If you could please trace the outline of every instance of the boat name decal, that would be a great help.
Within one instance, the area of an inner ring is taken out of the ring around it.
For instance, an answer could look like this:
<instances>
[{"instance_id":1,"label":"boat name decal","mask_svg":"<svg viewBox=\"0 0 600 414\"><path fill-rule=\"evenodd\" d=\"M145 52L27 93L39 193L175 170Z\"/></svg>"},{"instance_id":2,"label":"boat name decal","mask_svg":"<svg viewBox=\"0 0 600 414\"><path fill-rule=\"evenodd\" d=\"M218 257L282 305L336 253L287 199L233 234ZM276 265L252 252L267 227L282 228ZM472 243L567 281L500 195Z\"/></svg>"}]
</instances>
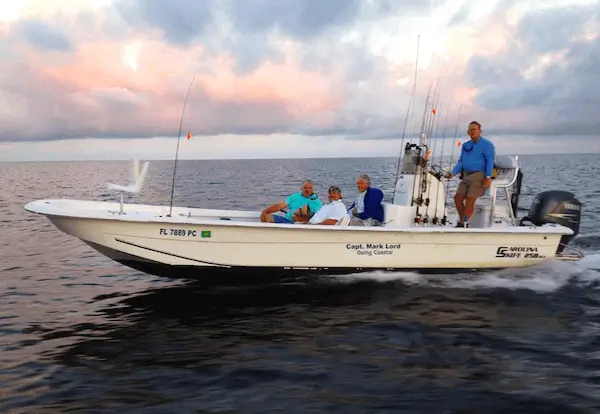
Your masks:
<instances>
[{"instance_id":1,"label":"boat name decal","mask_svg":"<svg viewBox=\"0 0 600 414\"><path fill-rule=\"evenodd\" d=\"M500 258L523 258L527 259L532 258L544 258L546 257L538 252L538 247L532 246L502 246L497 249L495 257Z\"/></svg>"},{"instance_id":2,"label":"boat name decal","mask_svg":"<svg viewBox=\"0 0 600 414\"><path fill-rule=\"evenodd\" d=\"M382 243L374 244L369 243L365 244L346 244L346 249L354 252L358 255L365 255L370 256L377 255L392 255L396 249L397 250L401 248L401 244L394 244Z\"/></svg>"},{"instance_id":3,"label":"boat name decal","mask_svg":"<svg viewBox=\"0 0 600 414\"><path fill-rule=\"evenodd\" d=\"M205 230L199 231L192 229L170 228L168 229L164 228L160 228L159 235L166 236L172 236L193 237L197 237L199 236L203 238L211 238L211 230Z\"/></svg>"}]
</instances>

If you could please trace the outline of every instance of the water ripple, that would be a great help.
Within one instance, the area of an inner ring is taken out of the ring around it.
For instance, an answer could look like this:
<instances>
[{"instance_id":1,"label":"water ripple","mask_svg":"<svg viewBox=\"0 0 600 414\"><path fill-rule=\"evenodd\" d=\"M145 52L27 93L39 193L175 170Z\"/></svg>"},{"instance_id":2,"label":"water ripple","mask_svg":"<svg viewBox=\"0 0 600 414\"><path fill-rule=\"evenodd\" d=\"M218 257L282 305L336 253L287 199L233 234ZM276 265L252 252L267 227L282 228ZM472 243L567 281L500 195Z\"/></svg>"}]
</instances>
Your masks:
<instances>
[{"instance_id":1,"label":"water ripple","mask_svg":"<svg viewBox=\"0 0 600 414\"><path fill-rule=\"evenodd\" d=\"M246 412L250 413L283 412L562 413L594 413L600 408L600 237L600 193L591 173L600 159L597 155L560 156L525 156L525 178L520 210L525 213L536 192L553 188L571 188L585 202L581 233L573 242L589 256L579 264L550 263L526 270L507 270L478 275L426 276L405 272L374 272L340 277L262 279L251 277L244 281L188 282L166 280L136 272L113 262L55 229L45 218L25 212L22 205L35 198L58 197L116 200L116 195L108 192L104 183L125 181L129 175L127 162L18 163L0 165L5 185L0 191L1 266L0 293L0 412ZM347 199L355 197L354 179L366 171L390 199L395 159L337 159L333 160L211 161L181 161L175 195L175 204L211 208L261 208L296 190L303 178L312 178L320 195L333 182L343 188ZM168 204L172 162L152 162L145 191L129 201Z\"/></svg>"}]
</instances>

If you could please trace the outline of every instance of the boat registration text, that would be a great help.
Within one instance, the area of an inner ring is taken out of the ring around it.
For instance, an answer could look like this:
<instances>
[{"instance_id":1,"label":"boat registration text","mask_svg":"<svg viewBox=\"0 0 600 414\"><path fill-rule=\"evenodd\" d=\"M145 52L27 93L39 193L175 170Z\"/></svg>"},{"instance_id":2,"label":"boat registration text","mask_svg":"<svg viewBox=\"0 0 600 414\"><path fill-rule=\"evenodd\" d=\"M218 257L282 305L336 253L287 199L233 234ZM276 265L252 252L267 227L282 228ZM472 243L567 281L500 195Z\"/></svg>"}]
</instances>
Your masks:
<instances>
[{"instance_id":1,"label":"boat registration text","mask_svg":"<svg viewBox=\"0 0 600 414\"><path fill-rule=\"evenodd\" d=\"M168 228L159 228L159 235L164 236L169 236L192 237L197 237L199 236L203 238L211 238L211 230L203 230L199 231L194 229Z\"/></svg>"},{"instance_id":2,"label":"boat registration text","mask_svg":"<svg viewBox=\"0 0 600 414\"><path fill-rule=\"evenodd\" d=\"M366 244L347 244L346 247L347 250L354 251L358 255L372 256L375 255L391 255L397 250L401 249L401 244L389 244L385 243L373 244L368 243Z\"/></svg>"}]
</instances>

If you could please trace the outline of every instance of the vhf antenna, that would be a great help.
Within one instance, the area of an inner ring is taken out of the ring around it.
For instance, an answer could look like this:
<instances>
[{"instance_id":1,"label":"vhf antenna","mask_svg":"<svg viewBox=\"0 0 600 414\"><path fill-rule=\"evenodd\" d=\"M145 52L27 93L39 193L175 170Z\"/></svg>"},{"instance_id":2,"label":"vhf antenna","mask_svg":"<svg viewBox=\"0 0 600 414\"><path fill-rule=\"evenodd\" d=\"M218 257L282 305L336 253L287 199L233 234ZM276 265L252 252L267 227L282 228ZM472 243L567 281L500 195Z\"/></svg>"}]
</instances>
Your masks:
<instances>
[{"instance_id":1,"label":"vhf antenna","mask_svg":"<svg viewBox=\"0 0 600 414\"><path fill-rule=\"evenodd\" d=\"M177 142L175 159L173 172L171 192L170 203L170 208L169 212L168 217L171 217L172 213L173 198L174 194L174 189L178 156L179 146L185 110L190 90L195 79L195 74L191 81L186 94L182 110L179 129Z\"/></svg>"}]
</instances>

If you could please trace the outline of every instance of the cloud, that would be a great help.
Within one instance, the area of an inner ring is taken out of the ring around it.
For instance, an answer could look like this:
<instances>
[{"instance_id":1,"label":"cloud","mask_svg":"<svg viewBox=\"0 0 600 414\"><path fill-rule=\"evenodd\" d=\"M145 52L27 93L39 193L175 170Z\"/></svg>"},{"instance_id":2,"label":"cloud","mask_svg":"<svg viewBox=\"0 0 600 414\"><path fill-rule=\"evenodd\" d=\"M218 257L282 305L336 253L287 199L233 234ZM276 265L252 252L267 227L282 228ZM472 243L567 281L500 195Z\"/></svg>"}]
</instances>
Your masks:
<instances>
[{"instance_id":1,"label":"cloud","mask_svg":"<svg viewBox=\"0 0 600 414\"><path fill-rule=\"evenodd\" d=\"M453 130L458 108L462 105L462 123L477 118L487 134L571 135L598 134L600 123L595 113L600 102L600 66L598 2L555 0L527 3L503 0L477 3L449 0L414 2L406 0L331 0L320 2L309 0L207 0L203 1L115 0L64 0L57 9L40 0L31 0L26 7L0 10L0 141L21 142L83 138L131 138L174 137L177 133L184 96L192 76L196 76L186 111L184 127L196 137L241 135L257 143L256 136L294 135L319 137L316 141L344 137L353 146L358 141L396 139L402 135L407 107L411 100L418 33L420 40L417 94L408 125L408 135L418 134L427 87L441 75L442 94L437 113L441 116L450 103L449 129Z\"/></svg>"},{"instance_id":2,"label":"cloud","mask_svg":"<svg viewBox=\"0 0 600 414\"><path fill-rule=\"evenodd\" d=\"M214 0L193 1L183 0L172 0L168 1L158 0L123 0L115 4L116 9L120 14L124 22L129 25L141 28L156 28L160 30L167 41L178 46L190 46L205 30L213 21L212 11L218 3Z\"/></svg>"},{"instance_id":3,"label":"cloud","mask_svg":"<svg viewBox=\"0 0 600 414\"><path fill-rule=\"evenodd\" d=\"M21 20L13 27L13 40L21 39L40 49L42 51L67 51L71 50L73 46L68 36L57 29L50 26L45 22L37 20Z\"/></svg>"},{"instance_id":4,"label":"cloud","mask_svg":"<svg viewBox=\"0 0 600 414\"><path fill-rule=\"evenodd\" d=\"M510 39L502 52L492 55L476 54L469 59L466 73L471 87L478 88L473 100L483 111L509 114L519 112L513 122L495 123L492 130L498 133L535 134L540 135L581 134L600 135L600 123L594 114L600 103L600 88L597 83L600 78L600 40L598 36L599 18L597 3L566 9L549 9L526 14L517 23L511 24L505 20L503 24L507 29L512 28L516 34ZM495 119L505 121L501 116Z\"/></svg>"}]
</instances>

